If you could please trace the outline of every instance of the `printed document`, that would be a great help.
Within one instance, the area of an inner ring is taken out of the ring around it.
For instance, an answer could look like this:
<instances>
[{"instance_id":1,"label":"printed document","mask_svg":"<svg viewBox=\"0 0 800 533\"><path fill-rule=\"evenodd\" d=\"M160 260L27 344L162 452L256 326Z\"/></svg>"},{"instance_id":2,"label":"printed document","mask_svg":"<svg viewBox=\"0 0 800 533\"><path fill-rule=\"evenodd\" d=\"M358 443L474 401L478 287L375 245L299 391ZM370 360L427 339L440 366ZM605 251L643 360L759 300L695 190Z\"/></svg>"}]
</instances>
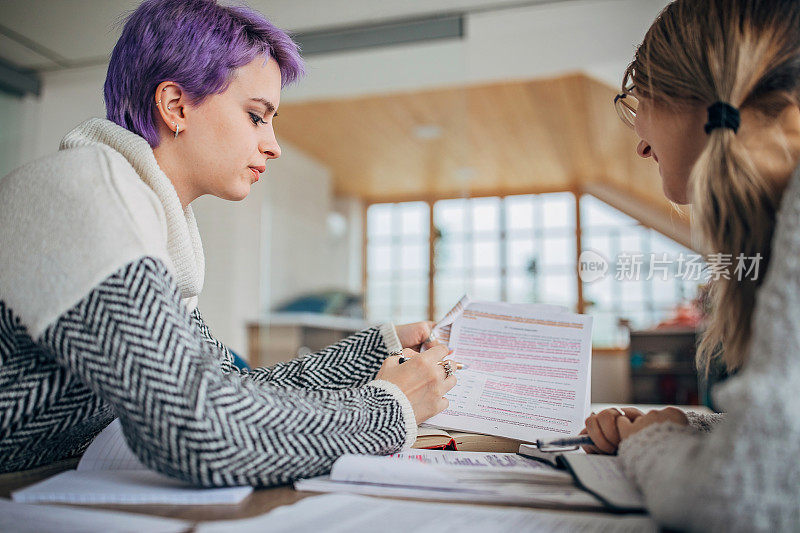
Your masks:
<instances>
[{"instance_id":1,"label":"printed document","mask_svg":"<svg viewBox=\"0 0 800 533\"><path fill-rule=\"evenodd\" d=\"M467 365L457 373L458 383L446 396L450 402L450 407L425 423L434 427L495 435L531 442L537 439L577 434L582 428L589 409L592 317L568 312L556 306L477 302L462 299L457 306L462 311L447 314L452 323L447 345L455 352L449 358Z\"/></svg>"}]
</instances>

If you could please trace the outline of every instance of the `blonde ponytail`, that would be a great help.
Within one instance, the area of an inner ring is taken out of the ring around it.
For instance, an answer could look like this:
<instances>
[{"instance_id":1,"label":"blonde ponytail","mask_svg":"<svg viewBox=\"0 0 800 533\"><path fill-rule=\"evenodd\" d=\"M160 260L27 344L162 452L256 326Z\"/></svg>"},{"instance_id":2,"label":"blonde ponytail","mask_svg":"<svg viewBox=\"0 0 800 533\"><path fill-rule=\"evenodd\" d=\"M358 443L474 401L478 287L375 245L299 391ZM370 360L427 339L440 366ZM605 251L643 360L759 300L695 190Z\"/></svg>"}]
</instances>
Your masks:
<instances>
[{"instance_id":1,"label":"blonde ponytail","mask_svg":"<svg viewBox=\"0 0 800 533\"><path fill-rule=\"evenodd\" d=\"M693 205L693 223L702 248L731 260L719 263L718 278L711 283L709 296L713 312L698 350L698 367L707 372L713 358L721 354L728 371L741 368L749 347L751 318L757 289L760 285L770 257L770 247L777 209L780 200L779 193L761 179L751 161L732 130L717 129L711 132L708 144L697 162L690 178L690 195ZM751 261L758 257L760 274L755 280L735 271L738 259Z\"/></svg>"}]
</instances>

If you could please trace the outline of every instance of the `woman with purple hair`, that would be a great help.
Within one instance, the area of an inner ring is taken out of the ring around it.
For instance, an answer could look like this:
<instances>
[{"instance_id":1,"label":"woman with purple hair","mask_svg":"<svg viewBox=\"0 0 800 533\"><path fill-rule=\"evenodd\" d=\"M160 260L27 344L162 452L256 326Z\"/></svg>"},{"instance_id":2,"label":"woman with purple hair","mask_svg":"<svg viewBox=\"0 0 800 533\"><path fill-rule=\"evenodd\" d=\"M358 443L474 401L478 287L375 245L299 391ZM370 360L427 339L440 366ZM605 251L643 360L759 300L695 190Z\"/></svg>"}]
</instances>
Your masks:
<instances>
[{"instance_id":1,"label":"woman with purple hair","mask_svg":"<svg viewBox=\"0 0 800 533\"><path fill-rule=\"evenodd\" d=\"M397 351L422 344L429 335L429 322L397 327L387 324L362 331L320 352L271 367L242 371L233 366L230 352L210 334L196 305L204 279L204 255L190 202L206 193L228 200L242 200L280 150L273 129L282 87L303 75L303 63L295 43L261 15L247 8L219 6L215 0L146 0L130 15L111 57L105 87L107 119L90 119L66 135L58 152L20 168L0 180L0 458L0 473L31 468L78 455L115 416L120 419L127 442L143 463L159 472L203 486L278 484L326 472L337 457L345 453L388 454L414 442L417 424L447 407L443 396L455 384L444 347L436 346L400 366Z\"/></svg>"}]
</instances>

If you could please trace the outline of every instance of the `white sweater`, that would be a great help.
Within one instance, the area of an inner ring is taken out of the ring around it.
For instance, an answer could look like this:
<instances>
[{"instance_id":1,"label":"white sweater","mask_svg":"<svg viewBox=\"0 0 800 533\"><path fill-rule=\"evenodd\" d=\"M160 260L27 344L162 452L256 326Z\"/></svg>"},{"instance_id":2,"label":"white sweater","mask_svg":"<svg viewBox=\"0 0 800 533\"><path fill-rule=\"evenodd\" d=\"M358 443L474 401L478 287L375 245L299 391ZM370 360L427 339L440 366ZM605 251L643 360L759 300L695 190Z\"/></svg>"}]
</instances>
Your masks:
<instances>
[{"instance_id":1,"label":"white sweater","mask_svg":"<svg viewBox=\"0 0 800 533\"><path fill-rule=\"evenodd\" d=\"M769 269L757 296L750 353L745 367L714 390L714 399L728 414L707 433L692 425L685 427L670 423L652 425L622 442L619 453L627 472L643 490L650 513L664 526L695 531L800 531L800 172L798 168L786 190L778 216Z\"/></svg>"}]
</instances>

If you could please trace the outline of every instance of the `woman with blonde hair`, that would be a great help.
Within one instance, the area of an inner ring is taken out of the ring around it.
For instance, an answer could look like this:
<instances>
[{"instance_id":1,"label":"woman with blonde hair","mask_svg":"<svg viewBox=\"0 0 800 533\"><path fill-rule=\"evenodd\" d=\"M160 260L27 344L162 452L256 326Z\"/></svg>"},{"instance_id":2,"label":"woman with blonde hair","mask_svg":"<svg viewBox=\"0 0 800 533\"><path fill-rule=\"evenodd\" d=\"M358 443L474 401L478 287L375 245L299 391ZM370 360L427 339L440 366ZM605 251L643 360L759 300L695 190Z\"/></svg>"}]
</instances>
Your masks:
<instances>
[{"instance_id":1,"label":"woman with blonde hair","mask_svg":"<svg viewBox=\"0 0 800 533\"><path fill-rule=\"evenodd\" d=\"M240 371L233 365L230 352L211 335L196 305L204 279L204 253L190 203L206 193L228 200L242 200L280 151L273 128L282 87L303 75L303 64L296 43L253 9L220 5L214 0L146 0L130 15L112 54L105 85L106 119L90 119L67 134L59 152L23 166L0 181L0 473L34 468L79 455L98 432L117 416L129 445L144 464L165 474L203 486L272 485L326 472L336 458L345 453L387 454L414 443L418 424L448 406L443 396L456 383L443 346L437 346L401 365L393 352L420 345L429 337L430 323L394 327L390 323L364 330L324 350L269 368Z\"/></svg>"},{"instance_id":2,"label":"woman with blonde hair","mask_svg":"<svg viewBox=\"0 0 800 533\"><path fill-rule=\"evenodd\" d=\"M665 526L701 531L797 530L800 519L800 321L800 57L800 3L795 0L677 0L666 7L648 31L624 77L622 93L615 100L620 115L639 135L638 154L658 163L666 196L675 203L692 203L692 222L700 244L721 275L711 286L712 315L698 351L698 367L705 371L717 359L734 375L714 390L715 402L726 410L724 415L699 416L671 408L643 413L635 409L609 409L586 419L586 430L595 444L586 451L619 454L627 472L642 489L650 513ZM759 276L737 276L737 259L759 262Z\"/></svg>"}]
</instances>

